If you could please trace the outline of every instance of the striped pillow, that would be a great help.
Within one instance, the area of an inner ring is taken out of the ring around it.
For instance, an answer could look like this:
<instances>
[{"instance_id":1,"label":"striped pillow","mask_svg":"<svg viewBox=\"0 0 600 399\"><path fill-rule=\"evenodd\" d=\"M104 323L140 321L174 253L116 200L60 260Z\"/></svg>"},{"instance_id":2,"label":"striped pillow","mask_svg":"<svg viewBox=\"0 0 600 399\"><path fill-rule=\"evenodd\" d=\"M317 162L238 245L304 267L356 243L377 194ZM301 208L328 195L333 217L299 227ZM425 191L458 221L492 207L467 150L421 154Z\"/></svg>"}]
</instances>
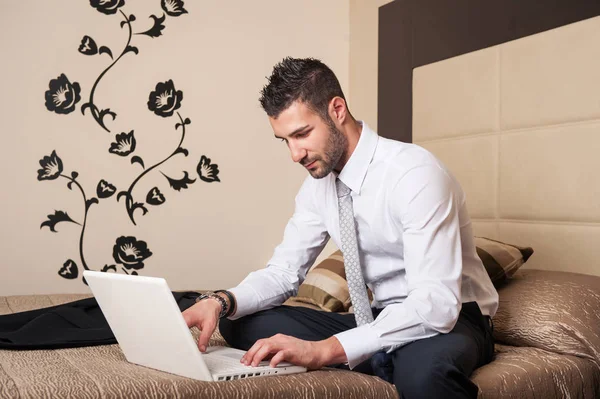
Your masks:
<instances>
[{"instance_id":1,"label":"striped pillow","mask_svg":"<svg viewBox=\"0 0 600 399\"><path fill-rule=\"evenodd\" d=\"M342 251L337 250L309 271L304 282L300 286L297 295L288 299L284 304L290 306L299 306L332 312L345 312L352 311L350 297L346 281ZM482 237L475 237L476 250L484 265L487 272L495 286L499 286L508 279L526 262L533 252L532 247L521 247ZM372 292L368 290L369 299L372 299Z\"/></svg>"},{"instance_id":2,"label":"striped pillow","mask_svg":"<svg viewBox=\"0 0 600 399\"><path fill-rule=\"evenodd\" d=\"M339 249L321 262L307 273L306 278L299 288L297 296L289 298L283 305L308 307L310 308L332 312L348 312L351 305L350 297L345 274L343 255Z\"/></svg>"},{"instance_id":3,"label":"striped pillow","mask_svg":"<svg viewBox=\"0 0 600 399\"><path fill-rule=\"evenodd\" d=\"M517 270L525 263L534 252L531 247L521 247L513 244L509 244L483 237L475 237L475 242L477 253L482 261L493 284L497 287L512 277Z\"/></svg>"}]
</instances>

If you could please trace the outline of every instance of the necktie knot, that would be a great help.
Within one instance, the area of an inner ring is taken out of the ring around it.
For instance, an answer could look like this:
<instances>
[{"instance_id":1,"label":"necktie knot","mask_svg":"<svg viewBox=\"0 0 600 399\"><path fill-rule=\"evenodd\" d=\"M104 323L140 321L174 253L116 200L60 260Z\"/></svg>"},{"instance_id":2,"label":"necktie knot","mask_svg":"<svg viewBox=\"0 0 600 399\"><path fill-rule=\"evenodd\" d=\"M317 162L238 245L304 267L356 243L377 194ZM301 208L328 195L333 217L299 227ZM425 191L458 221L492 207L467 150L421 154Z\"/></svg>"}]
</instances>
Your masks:
<instances>
[{"instance_id":1,"label":"necktie knot","mask_svg":"<svg viewBox=\"0 0 600 399\"><path fill-rule=\"evenodd\" d=\"M336 178L336 187L338 199L339 198L349 195L351 191L349 187L348 187L338 178Z\"/></svg>"}]
</instances>

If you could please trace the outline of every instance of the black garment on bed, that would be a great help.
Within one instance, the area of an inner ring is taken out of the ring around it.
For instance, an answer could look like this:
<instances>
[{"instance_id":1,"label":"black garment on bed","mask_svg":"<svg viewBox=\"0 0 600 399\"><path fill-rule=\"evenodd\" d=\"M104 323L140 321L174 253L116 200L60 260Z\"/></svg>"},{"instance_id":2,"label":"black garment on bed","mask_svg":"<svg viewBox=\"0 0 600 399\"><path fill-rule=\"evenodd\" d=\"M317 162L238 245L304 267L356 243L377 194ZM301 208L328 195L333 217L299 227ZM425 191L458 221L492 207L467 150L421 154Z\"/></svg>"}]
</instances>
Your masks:
<instances>
[{"instance_id":1,"label":"black garment on bed","mask_svg":"<svg viewBox=\"0 0 600 399\"><path fill-rule=\"evenodd\" d=\"M116 344L117 342L95 298L92 297L51 307L4 315L0 315L0 349L24 350L53 349ZM195 292L173 292L174 297L181 311L193 305L199 294Z\"/></svg>"}]
</instances>

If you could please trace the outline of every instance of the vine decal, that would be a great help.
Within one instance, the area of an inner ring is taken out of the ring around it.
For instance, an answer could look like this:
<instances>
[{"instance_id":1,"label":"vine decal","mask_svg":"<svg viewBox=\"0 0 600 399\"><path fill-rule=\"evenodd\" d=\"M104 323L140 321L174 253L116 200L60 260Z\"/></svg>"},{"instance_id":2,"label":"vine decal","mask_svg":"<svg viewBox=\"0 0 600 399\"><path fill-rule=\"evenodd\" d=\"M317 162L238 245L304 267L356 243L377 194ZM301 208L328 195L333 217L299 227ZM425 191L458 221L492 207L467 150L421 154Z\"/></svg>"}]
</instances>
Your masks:
<instances>
[{"instance_id":1,"label":"vine decal","mask_svg":"<svg viewBox=\"0 0 600 399\"><path fill-rule=\"evenodd\" d=\"M65 172L63 162L55 150L38 161L41 167L37 172L37 181L50 181L66 179L67 188L79 192L83 200L82 217L73 217L77 212L69 214L66 210L55 210L40 224L40 229L47 227L49 232L58 233L57 224L75 224L79 230L79 256L68 258L58 269L58 275L66 279L75 280L80 276L80 267L84 270L99 270L105 272L121 272L137 275L152 255L147 243L132 236L118 236L112 249L112 259L102 267L94 267L87 262L84 253L85 233L88 228L89 212L98 205L113 198L117 201L123 200L128 219L136 226L137 209L145 216L148 212L148 206L160 206L166 202L168 197L157 185L149 190L142 199L134 197L136 185L151 172L156 171L165 177L169 187L178 192L187 189L198 180L191 177L192 173L184 170L180 176L168 176L159 168L179 154L188 157L190 152L183 145L191 119L180 115L184 93L176 88L173 80L169 79L155 84L148 97L147 107L156 116L163 118L175 118L174 131L180 135L178 144L159 161L147 167L142 157L136 153L137 138L134 129L115 134L113 141L107 144L109 156L128 157L131 165L141 168L141 172L129 185L127 189L119 191L108 179L100 179L95 186L95 196L88 197L81 182L78 171ZM105 122L106 116L110 116L114 122L117 114L109 108L100 108L95 102L95 94L100 82L111 69L128 53L139 54L138 48L132 45L133 35L143 35L153 38L161 36L165 27L166 16L177 17L187 13L182 0L161 0L162 16L150 15L151 25L134 34L134 24L136 17L123 11L126 0L89 0L90 5L99 12L108 16L116 15L121 17L120 28L127 27L127 39L121 53L114 59L112 49L101 44L88 35L84 35L77 51L86 56L105 55L113 61L100 73L92 86L87 102L81 105L81 112L85 115L88 110L95 121L104 131L111 132ZM45 105L47 110L59 114L71 114L82 99L80 82L71 81L64 72L55 79L51 79L45 94ZM220 182L218 165L202 154L195 170L200 180L207 183Z\"/></svg>"},{"instance_id":2,"label":"vine decal","mask_svg":"<svg viewBox=\"0 0 600 399\"><path fill-rule=\"evenodd\" d=\"M153 22L151 26L147 29L134 33L134 28L132 24L137 20L134 14L127 14L121 9L125 4L125 0L90 0L90 5L99 12L109 16L119 14L122 19L119 24L121 29L127 26L127 37L122 50L115 60L112 51L108 46L98 46L97 42L89 35L84 35L78 48L79 53L90 56L106 54L112 61L100 74L94 83L89 94L88 101L81 105L81 111L84 116L89 108L91 115L98 125L107 132L112 132L106 125L105 119L108 115L114 121L118 114L109 108L99 108L94 101L95 94L100 82L107 73L128 53L139 54L139 48L132 45L132 39L134 35L143 35L153 38L161 36L165 27L164 23L167 15L177 17L187 13L182 0L161 0L161 7L164 12L162 16L150 15L149 19ZM49 111L61 114L67 114L73 112L76 104L81 100L79 83L71 84L64 73L56 79L50 80L49 89L45 94L46 98L46 107Z\"/></svg>"}]
</instances>

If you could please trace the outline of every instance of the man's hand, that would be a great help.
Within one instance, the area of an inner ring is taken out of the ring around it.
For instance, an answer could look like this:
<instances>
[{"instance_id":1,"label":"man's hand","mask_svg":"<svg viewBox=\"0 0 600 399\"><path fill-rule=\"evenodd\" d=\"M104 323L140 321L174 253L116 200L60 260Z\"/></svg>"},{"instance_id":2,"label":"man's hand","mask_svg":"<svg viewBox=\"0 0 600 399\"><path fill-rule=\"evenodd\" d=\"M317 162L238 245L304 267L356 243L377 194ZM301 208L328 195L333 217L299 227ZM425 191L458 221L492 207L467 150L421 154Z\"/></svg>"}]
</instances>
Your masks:
<instances>
[{"instance_id":1,"label":"man's hand","mask_svg":"<svg viewBox=\"0 0 600 399\"><path fill-rule=\"evenodd\" d=\"M314 370L330 364L341 363L347 361L345 353L339 341L334 337L321 341L307 341L281 334L278 334L270 338L258 340L242 358L241 362L247 365L257 366L262 360L273 354L269 366L274 367L282 361L286 361L295 365L304 366L311 370Z\"/></svg>"},{"instance_id":2,"label":"man's hand","mask_svg":"<svg viewBox=\"0 0 600 399\"><path fill-rule=\"evenodd\" d=\"M217 325L221 309L221 305L217 300L208 298L209 299L204 299L184 311L182 314L187 324L188 328L195 326L201 330L198 342L198 346L201 352L205 352L210 338L212 335Z\"/></svg>"}]
</instances>

